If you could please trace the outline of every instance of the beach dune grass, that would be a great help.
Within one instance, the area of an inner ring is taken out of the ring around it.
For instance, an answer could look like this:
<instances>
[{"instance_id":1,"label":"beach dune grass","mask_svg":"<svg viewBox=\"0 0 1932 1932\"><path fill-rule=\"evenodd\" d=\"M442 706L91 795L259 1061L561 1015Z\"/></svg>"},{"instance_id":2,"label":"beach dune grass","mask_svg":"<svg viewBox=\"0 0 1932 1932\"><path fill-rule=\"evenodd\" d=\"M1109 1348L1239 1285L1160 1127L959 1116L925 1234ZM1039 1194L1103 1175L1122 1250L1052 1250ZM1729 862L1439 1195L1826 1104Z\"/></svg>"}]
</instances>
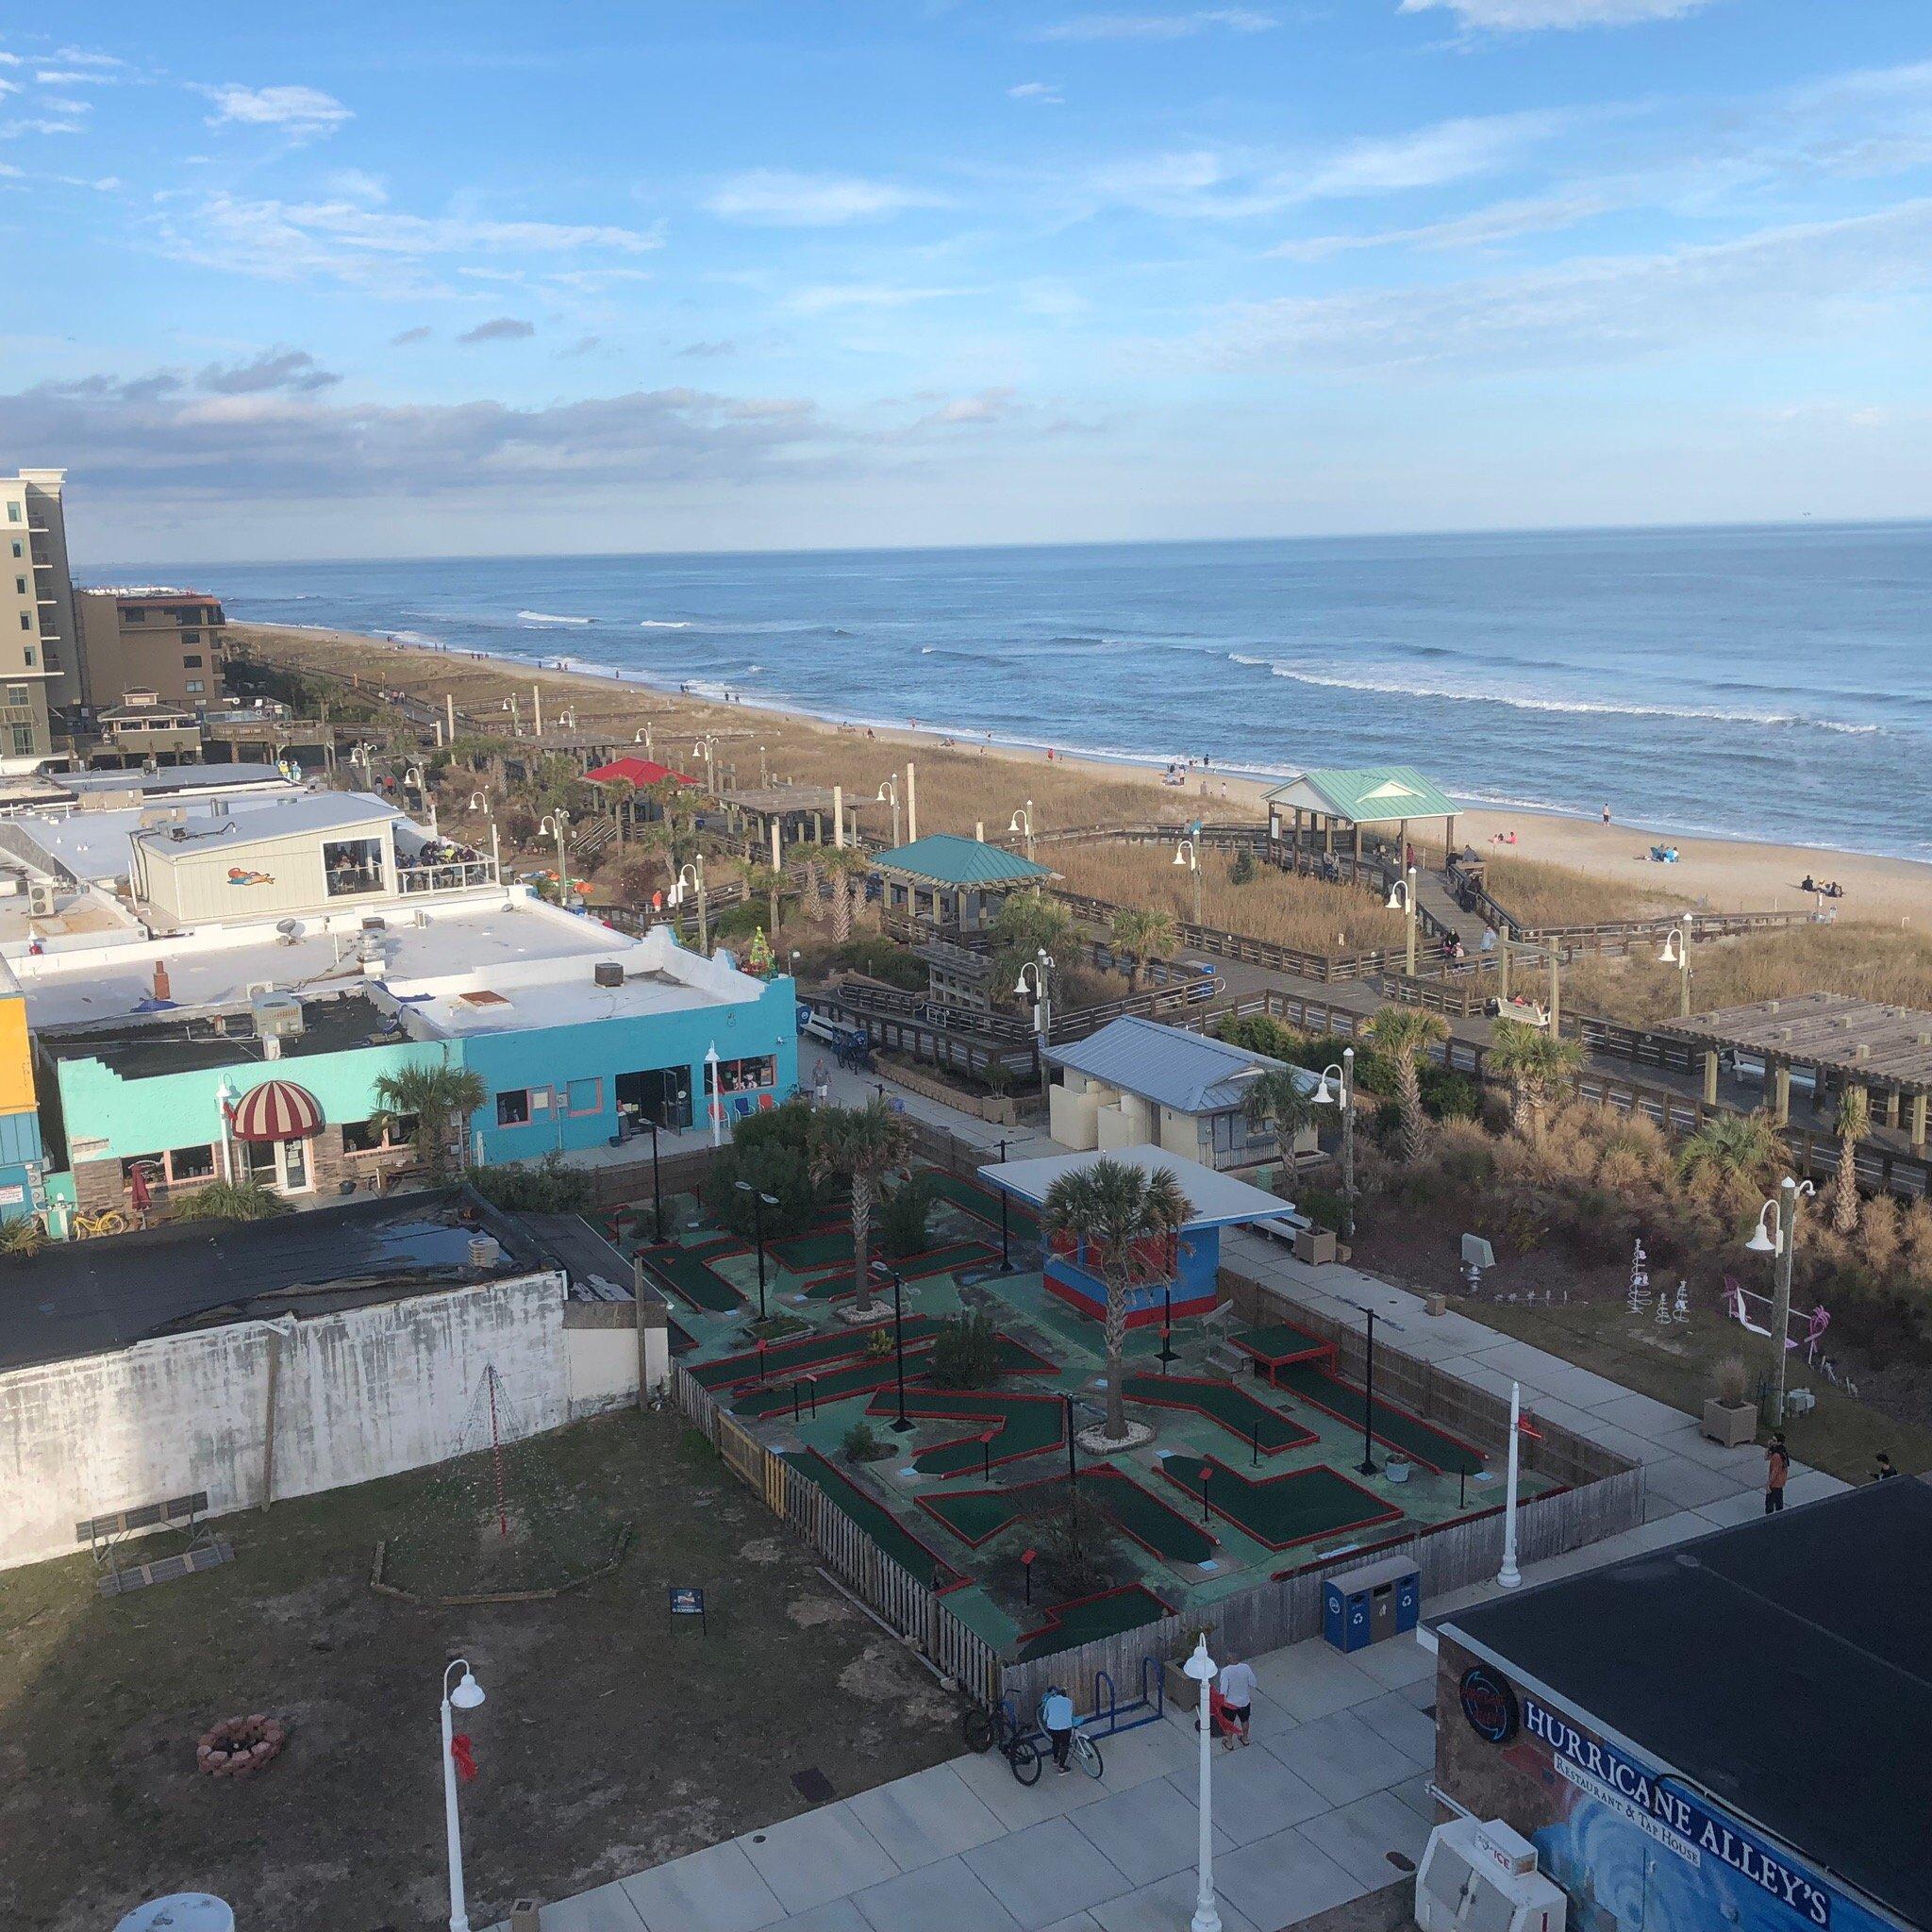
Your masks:
<instances>
[{"instance_id":1,"label":"beach dune grass","mask_svg":"<svg viewBox=\"0 0 1932 1932\"><path fill-rule=\"evenodd\" d=\"M1558 864L1499 853L1492 847L1484 852L1487 890L1527 930L1667 916L1686 909L1691 903L1680 893L1649 882L1607 879Z\"/></svg>"}]
</instances>

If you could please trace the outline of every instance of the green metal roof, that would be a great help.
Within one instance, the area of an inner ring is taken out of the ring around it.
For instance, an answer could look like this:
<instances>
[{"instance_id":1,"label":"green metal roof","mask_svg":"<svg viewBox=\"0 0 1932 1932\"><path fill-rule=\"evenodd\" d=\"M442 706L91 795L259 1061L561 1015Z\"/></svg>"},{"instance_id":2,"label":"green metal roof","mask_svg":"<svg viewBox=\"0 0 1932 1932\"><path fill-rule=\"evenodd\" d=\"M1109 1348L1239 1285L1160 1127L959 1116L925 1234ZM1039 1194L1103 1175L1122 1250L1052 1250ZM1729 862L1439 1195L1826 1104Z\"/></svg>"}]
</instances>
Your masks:
<instances>
[{"instance_id":1,"label":"green metal roof","mask_svg":"<svg viewBox=\"0 0 1932 1932\"><path fill-rule=\"evenodd\" d=\"M951 834L932 834L875 856L873 866L948 887L969 887L1025 882L1053 876L1051 869L996 845Z\"/></svg>"},{"instance_id":2,"label":"green metal roof","mask_svg":"<svg viewBox=\"0 0 1932 1932\"><path fill-rule=\"evenodd\" d=\"M1355 824L1370 824L1450 816L1458 809L1433 781L1410 766L1354 770L1331 769L1307 771L1268 794L1269 802L1310 809Z\"/></svg>"}]
</instances>

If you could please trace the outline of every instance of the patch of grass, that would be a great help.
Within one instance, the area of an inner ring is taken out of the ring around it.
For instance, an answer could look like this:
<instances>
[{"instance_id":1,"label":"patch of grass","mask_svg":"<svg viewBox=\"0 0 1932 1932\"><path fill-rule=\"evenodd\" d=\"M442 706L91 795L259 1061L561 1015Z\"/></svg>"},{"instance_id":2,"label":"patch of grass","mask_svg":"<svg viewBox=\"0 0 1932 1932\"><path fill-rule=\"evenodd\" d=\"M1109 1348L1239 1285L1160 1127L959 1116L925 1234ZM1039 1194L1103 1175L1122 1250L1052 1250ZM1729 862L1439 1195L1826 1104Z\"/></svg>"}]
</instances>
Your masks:
<instances>
[{"instance_id":1,"label":"patch of grass","mask_svg":"<svg viewBox=\"0 0 1932 1932\"><path fill-rule=\"evenodd\" d=\"M1498 853L1492 848L1484 855L1487 889L1522 924L1529 928L1588 924L1651 917L1683 909L1691 902L1678 893L1605 877L1552 863Z\"/></svg>"}]
</instances>

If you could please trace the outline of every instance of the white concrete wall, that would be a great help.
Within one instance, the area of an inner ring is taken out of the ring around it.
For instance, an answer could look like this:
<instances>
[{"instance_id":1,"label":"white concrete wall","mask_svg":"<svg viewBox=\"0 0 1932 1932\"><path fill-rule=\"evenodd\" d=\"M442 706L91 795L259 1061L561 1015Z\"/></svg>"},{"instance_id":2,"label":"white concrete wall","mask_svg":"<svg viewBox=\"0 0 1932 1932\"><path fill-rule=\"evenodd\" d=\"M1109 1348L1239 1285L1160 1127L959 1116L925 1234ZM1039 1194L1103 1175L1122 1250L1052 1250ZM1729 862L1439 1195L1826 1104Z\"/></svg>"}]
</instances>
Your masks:
<instances>
[{"instance_id":1,"label":"white concrete wall","mask_svg":"<svg viewBox=\"0 0 1932 1932\"><path fill-rule=\"evenodd\" d=\"M1089 1151L1098 1146L1096 1116L1103 1093L1084 1084L1079 1087L1056 1085L1049 1090L1049 1136L1062 1146L1074 1151Z\"/></svg>"},{"instance_id":2,"label":"white concrete wall","mask_svg":"<svg viewBox=\"0 0 1932 1932\"><path fill-rule=\"evenodd\" d=\"M1166 1152L1212 1166L1212 1149L1204 1141L1202 1118L1162 1107L1160 1110L1158 1145Z\"/></svg>"},{"instance_id":3,"label":"white concrete wall","mask_svg":"<svg viewBox=\"0 0 1932 1932\"><path fill-rule=\"evenodd\" d=\"M569 1410L572 1419L635 1404L639 1395L638 1304L572 1304L567 1307L564 1325ZM646 1388L668 1382L671 1363L668 1330L661 1320L652 1323L647 1314L643 1341L643 1374Z\"/></svg>"},{"instance_id":4,"label":"white concrete wall","mask_svg":"<svg viewBox=\"0 0 1932 1932\"><path fill-rule=\"evenodd\" d=\"M287 1499L434 1463L489 1443L486 1415L479 1442L471 1415L488 1366L496 1367L517 1434L541 1433L571 1419L562 1276L553 1271L304 1320L246 1322L0 1375L0 1569L73 1553L77 1521L203 1490L215 1515L256 1505L262 1499L272 1352L277 1354L273 1496ZM635 1332L621 1331L635 1359Z\"/></svg>"}]
</instances>

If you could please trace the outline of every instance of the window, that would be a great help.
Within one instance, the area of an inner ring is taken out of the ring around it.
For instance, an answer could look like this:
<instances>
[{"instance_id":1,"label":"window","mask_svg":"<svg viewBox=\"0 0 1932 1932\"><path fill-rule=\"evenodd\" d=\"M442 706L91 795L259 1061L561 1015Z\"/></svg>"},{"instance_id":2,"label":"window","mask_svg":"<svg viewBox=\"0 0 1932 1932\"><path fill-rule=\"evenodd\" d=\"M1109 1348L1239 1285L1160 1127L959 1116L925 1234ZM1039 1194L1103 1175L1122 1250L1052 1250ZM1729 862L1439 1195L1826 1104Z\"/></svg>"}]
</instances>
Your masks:
<instances>
[{"instance_id":1,"label":"window","mask_svg":"<svg viewBox=\"0 0 1932 1932\"><path fill-rule=\"evenodd\" d=\"M571 1079L567 1088L567 1111L572 1117L597 1114L603 1112L602 1078Z\"/></svg>"},{"instance_id":2,"label":"window","mask_svg":"<svg viewBox=\"0 0 1932 1932\"><path fill-rule=\"evenodd\" d=\"M36 650L31 646L23 648L24 664L25 668L34 668L36 664Z\"/></svg>"},{"instance_id":3,"label":"window","mask_svg":"<svg viewBox=\"0 0 1932 1932\"><path fill-rule=\"evenodd\" d=\"M36 750L33 728L28 725L15 724L9 727L12 752L15 756L31 756Z\"/></svg>"},{"instance_id":4,"label":"window","mask_svg":"<svg viewBox=\"0 0 1932 1932\"><path fill-rule=\"evenodd\" d=\"M172 1150L124 1158L120 1163L123 1187L128 1187L136 1165L146 1167L150 1188L190 1184L212 1178L216 1172L215 1151L213 1145L205 1143Z\"/></svg>"},{"instance_id":5,"label":"window","mask_svg":"<svg viewBox=\"0 0 1932 1932\"><path fill-rule=\"evenodd\" d=\"M24 596L27 593L27 579L24 576L17 576L15 580L16 590L16 594Z\"/></svg>"},{"instance_id":6,"label":"window","mask_svg":"<svg viewBox=\"0 0 1932 1932\"><path fill-rule=\"evenodd\" d=\"M30 632L33 628L33 614L28 611L21 611L20 616L20 629Z\"/></svg>"},{"instance_id":7,"label":"window","mask_svg":"<svg viewBox=\"0 0 1932 1932\"><path fill-rule=\"evenodd\" d=\"M9 522L17 524L23 521L22 507L19 502L10 500L8 505L8 516Z\"/></svg>"},{"instance_id":8,"label":"window","mask_svg":"<svg viewBox=\"0 0 1932 1932\"><path fill-rule=\"evenodd\" d=\"M204 658L202 655L192 654L184 654L182 660L184 669L198 670L204 668Z\"/></svg>"},{"instance_id":9,"label":"window","mask_svg":"<svg viewBox=\"0 0 1932 1932\"><path fill-rule=\"evenodd\" d=\"M204 686L202 680L191 679L186 681L185 688L189 694L198 694L203 691Z\"/></svg>"},{"instance_id":10,"label":"window","mask_svg":"<svg viewBox=\"0 0 1932 1932\"><path fill-rule=\"evenodd\" d=\"M496 1121L499 1127L516 1126L529 1124L531 1117L530 1095L527 1090L508 1090L496 1093Z\"/></svg>"},{"instance_id":11,"label":"window","mask_svg":"<svg viewBox=\"0 0 1932 1932\"><path fill-rule=\"evenodd\" d=\"M342 1141L344 1152L350 1154L385 1152L412 1146L417 1122L417 1116L407 1115L385 1119L374 1119L343 1124Z\"/></svg>"},{"instance_id":12,"label":"window","mask_svg":"<svg viewBox=\"0 0 1932 1932\"><path fill-rule=\"evenodd\" d=\"M352 839L325 841L321 848L329 896L341 896L382 891L383 887L383 841L377 839Z\"/></svg>"},{"instance_id":13,"label":"window","mask_svg":"<svg viewBox=\"0 0 1932 1932\"><path fill-rule=\"evenodd\" d=\"M773 1087L777 1079L775 1057L767 1055L722 1061L715 1068L717 1085L713 1085L713 1069L708 1064L706 1070L707 1094L721 1091L727 1094Z\"/></svg>"},{"instance_id":14,"label":"window","mask_svg":"<svg viewBox=\"0 0 1932 1932\"><path fill-rule=\"evenodd\" d=\"M11 554L14 559L22 559L25 555L24 544L17 539L11 541Z\"/></svg>"},{"instance_id":15,"label":"window","mask_svg":"<svg viewBox=\"0 0 1932 1932\"><path fill-rule=\"evenodd\" d=\"M195 630L185 630L182 634L180 641L184 644L197 644L201 641L199 632Z\"/></svg>"},{"instance_id":16,"label":"window","mask_svg":"<svg viewBox=\"0 0 1932 1932\"><path fill-rule=\"evenodd\" d=\"M130 624L144 623L146 613L143 607L134 606L123 606L121 612L122 621Z\"/></svg>"},{"instance_id":17,"label":"window","mask_svg":"<svg viewBox=\"0 0 1932 1932\"><path fill-rule=\"evenodd\" d=\"M5 696L7 705L13 707L27 707L30 703L30 693L29 687L23 683L8 683L6 687Z\"/></svg>"}]
</instances>

